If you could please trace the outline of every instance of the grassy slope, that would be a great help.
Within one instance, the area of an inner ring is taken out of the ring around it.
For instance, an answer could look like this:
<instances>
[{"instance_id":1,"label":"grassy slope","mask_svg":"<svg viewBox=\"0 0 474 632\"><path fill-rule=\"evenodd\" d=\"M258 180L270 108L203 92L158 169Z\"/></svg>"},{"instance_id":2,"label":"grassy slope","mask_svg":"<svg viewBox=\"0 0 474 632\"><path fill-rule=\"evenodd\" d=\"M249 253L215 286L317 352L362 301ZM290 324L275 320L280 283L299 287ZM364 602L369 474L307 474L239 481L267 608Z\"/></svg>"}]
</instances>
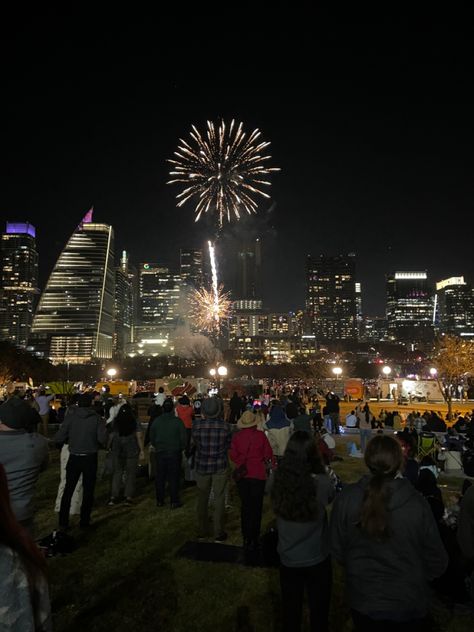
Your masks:
<instances>
[{"instance_id":1,"label":"grassy slope","mask_svg":"<svg viewBox=\"0 0 474 632\"><path fill-rule=\"evenodd\" d=\"M98 526L95 531L85 534L75 531L80 547L73 555L49 560L51 592L56 632L148 631L157 630L179 632L192 630L235 631L266 631L279 630L279 593L278 572L273 569L255 569L234 565L196 562L174 557L176 550L186 541L195 537L195 489L183 491L184 508L175 511L155 506L152 484L139 479L137 504L132 509L122 506L107 508L109 481L101 481L96 488L96 508L93 517ZM55 454L52 465L40 478L37 497L38 502L37 527L38 535L43 535L55 528L56 516L52 510L58 479L58 458ZM350 630L349 616L343 602L343 581L340 569L336 567L331 612L331 629L338 632ZM238 498L231 487L231 509L226 517L230 544L240 544ZM356 480L365 470L362 460L346 458L334 466L343 480L348 482ZM459 632L472 629L468 618L451 619L447 610L440 608L437 613L440 629ZM444 491L459 490L460 482L450 478ZM273 519L266 498L263 528ZM345 447L341 444L338 449L343 455Z\"/></svg>"}]
</instances>

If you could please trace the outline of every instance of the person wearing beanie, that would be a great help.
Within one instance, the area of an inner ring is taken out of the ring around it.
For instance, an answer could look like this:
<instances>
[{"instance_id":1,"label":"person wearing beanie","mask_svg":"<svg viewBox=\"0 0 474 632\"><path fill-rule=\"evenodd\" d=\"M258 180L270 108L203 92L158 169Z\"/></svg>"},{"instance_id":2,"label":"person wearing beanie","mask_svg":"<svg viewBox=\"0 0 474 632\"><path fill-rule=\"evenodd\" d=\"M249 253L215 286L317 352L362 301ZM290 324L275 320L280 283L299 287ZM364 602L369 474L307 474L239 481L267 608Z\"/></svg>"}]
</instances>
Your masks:
<instances>
[{"instance_id":1,"label":"person wearing beanie","mask_svg":"<svg viewBox=\"0 0 474 632\"><path fill-rule=\"evenodd\" d=\"M273 453L278 461L282 458L287 445L291 430L290 421L286 415L285 411L279 402L276 404L272 405L269 416L269 418L263 426L271 446ZM294 406L294 404L289 404L290 406Z\"/></svg>"},{"instance_id":2,"label":"person wearing beanie","mask_svg":"<svg viewBox=\"0 0 474 632\"><path fill-rule=\"evenodd\" d=\"M201 408L201 418L193 420L192 429L192 436L196 447L195 460L195 475L198 491L197 509L198 531L198 536L205 539L208 535L208 508L210 492L212 487L214 498L213 535L215 542L224 542L228 537L224 530L225 496L228 474L228 453L231 442L231 425L223 420L223 407L222 400L218 397L210 397L203 400Z\"/></svg>"},{"instance_id":3,"label":"person wearing beanie","mask_svg":"<svg viewBox=\"0 0 474 632\"><path fill-rule=\"evenodd\" d=\"M90 520L94 499L94 493L97 475L98 455L98 450L106 445L106 430L105 423L92 407L93 398L92 394L84 393L78 397L78 406L71 409L54 438L55 443L60 446L67 442L69 446L69 457L66 467L66 483L61 501L59 515L59 528L65 530L69 528L70 507L72 498L79 479L82 473L83 489L83 497L81 505L80 520L80 528L86 528L90 526Z\"/></svg>"},{"instance_id":4,"label":"person wearing beanie","mask_svg":"<svg viewBox=\"0 0 474 632\"><path fill-rule=\"evenodd\" d=\"M0 462L5 467L12 508L16 518L23 526L31 530L33 524L34 512L33 499L36 485L40 472L46 468L48 461L48 440L36 432L36 428L40 419L38 413L29 404L19 397L13 396L0 406Z\"/></svg>"}]
</instances>

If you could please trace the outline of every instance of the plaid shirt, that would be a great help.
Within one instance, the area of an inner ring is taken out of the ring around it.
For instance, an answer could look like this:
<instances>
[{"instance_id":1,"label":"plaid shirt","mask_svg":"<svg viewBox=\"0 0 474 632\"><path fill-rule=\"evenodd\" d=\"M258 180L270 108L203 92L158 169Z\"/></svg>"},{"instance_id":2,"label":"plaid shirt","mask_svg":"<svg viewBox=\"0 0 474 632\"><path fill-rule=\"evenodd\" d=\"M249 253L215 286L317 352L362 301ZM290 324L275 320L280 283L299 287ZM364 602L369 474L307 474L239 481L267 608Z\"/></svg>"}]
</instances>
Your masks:
<instances>
[{"instance_id":1,"label":"plaid shirt","mask_svg":"<svg viewBox=\"0 0 474 632\"><path fill-rule=\"evenodd\" d=\"M192 425L192 435L196 445L195 464L195 470L201 474L212 474L224 470L228 467L228 452L231 442L231 431L230 424L218 419L195 419Z\"/></svg>"}]
</instances>

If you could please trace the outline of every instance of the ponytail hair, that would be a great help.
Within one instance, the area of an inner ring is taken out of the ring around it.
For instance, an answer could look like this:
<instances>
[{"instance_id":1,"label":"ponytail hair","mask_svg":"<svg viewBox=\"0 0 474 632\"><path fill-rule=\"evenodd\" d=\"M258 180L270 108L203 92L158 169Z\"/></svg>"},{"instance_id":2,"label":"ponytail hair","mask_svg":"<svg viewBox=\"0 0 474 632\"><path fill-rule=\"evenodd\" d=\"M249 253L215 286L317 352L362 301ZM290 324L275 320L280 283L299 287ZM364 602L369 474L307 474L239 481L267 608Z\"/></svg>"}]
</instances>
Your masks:
<instances>
[{"instance_id":1,"label":"ponytail hair","mask_svg":"<svg viewBox=\"0 0 474 632\"><path fill-rule=\"evenodd\" d=\"M368 443L364 457L365 462L372 475L364 496L361 512L360 527L370 538L381 540L386 539L390 536L389 527L389 514L388 505L390 498L390 489L388 484L396 475L402 466L403 456L399 442L393 438L385 435L377 435Z\"/></svg>"}]
</instances>

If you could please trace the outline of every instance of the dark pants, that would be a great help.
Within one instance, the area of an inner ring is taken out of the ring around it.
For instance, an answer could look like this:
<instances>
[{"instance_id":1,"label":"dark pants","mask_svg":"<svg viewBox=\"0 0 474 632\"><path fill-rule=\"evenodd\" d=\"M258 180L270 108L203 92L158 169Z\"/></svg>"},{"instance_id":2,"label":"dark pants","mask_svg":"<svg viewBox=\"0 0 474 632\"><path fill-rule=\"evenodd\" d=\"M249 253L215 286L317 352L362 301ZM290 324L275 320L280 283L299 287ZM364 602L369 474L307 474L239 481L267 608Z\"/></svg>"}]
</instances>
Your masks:
<instances>
[{"instance_id":1,"label":"dark pants","mask_svg":"<svg viewBox=\"0 0 474 632\"><path fill-rule=\"evenodd\" d=\"M156 499L157 503L164 503L166 482L169 486L170 500L171 504L179 504L179 488L181 467L182 455L181 451L169 451L165 452L156 452L156 468L155 479Z\"/></svg>"},{"instance_id":2,"label":"dark pants","mask_svg":"<svg viewBox=\"0 0 474 632\"><path fill-rule=\"evenodd\" d=\"M306 591L310 613L310 631L324 632L328 630L328 622L332 580L332 572L330 556L321 563L310 567L293 568L280 566L280 582L282 595L283 617L283 631L288 632L298 632L301 628L304 591Z\"/></svg>"},{"instance_id":3,"label":"dark pants","mask_svg":"<svg viewBox=\"0 0 474 632\"><path fill-rule=\"evenodd\" d=\"M86 526L90 523L90 519L94 498L94 492L97 475L97 470L98 460L97 453L81 456L70 453L66 468L66 482L64 491L61 502L59 514L59 523L60 527L67 527L69 524L69 516L71 500L78 481L82 473L83 497L80 515L80 522L81 526Z\"/></svg>"},{"instance_id":4,"label":"dark pants","mask_svg":"<svg viewBox=\"0 0 474 632\"><path fill-rule=\"evenodd\" d=\"M354 624L354 632L427 632L432 628L429 621L425 619L402 622L387 620L374 620L358 611L352 610L352 616Z\"/></svg>"},{"instance_id":5,"label":"dark pants","mask_svg":"<svg viewBox=\"0 0 474 632\"><path fill-rule=\"evenodd\" d=\"M241 501L241 527L244 544L250 543L257 544L259 539L265 487L265 480L254 479L250 478L244 478L237 483L239 494Z\"/></svg>"}]
</instances>

